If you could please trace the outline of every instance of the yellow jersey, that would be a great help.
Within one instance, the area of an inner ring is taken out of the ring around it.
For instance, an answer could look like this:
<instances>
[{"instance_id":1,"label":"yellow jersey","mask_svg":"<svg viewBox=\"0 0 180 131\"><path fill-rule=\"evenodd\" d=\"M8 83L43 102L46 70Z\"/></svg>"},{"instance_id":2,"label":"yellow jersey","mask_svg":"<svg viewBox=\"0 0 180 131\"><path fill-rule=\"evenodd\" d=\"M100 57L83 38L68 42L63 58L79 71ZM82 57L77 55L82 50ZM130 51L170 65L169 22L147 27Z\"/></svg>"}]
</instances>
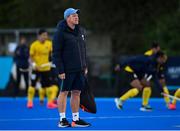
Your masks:
<instances>
[{"instance_id":1,"label":"yellow jersey","mask_svg":"<svg viewBox=\"0 0 180 131\"><path fill-rule=\"evenodd\" d=\"M144 55L149 56L153 55L153 50L151 49L149 50L144 53Z\"/></svg>"},{"instance_id":2,"label":"yellow jersey","mask_svg":"<svg viewBox=\"0 0 180 131\"><path fill-rule=\"evenodd\" d=\"M48 66L47 64L50 62L49 59L50 56L52 51L52 42L49 40L47 40L43 43L42 43L38 40L37 40L33 42L30 47L30 56L33 61L33 63L34 61L37 67L38 67L38 71L49 71L51 68L49 64ZM47 65L46 67L43 65Z\"/></svg>"},{"instance_id":3,"label":"yellow jersey","mask_svg":"<svg viewBox=\"0 0 180 131\"><path fill-rule=\"evenodd\" d=\"M125 69L125 71L133 73L131 72L134 72L132 68L130 66L126 66L124 69Z\"/></svg>"}]
</instances>

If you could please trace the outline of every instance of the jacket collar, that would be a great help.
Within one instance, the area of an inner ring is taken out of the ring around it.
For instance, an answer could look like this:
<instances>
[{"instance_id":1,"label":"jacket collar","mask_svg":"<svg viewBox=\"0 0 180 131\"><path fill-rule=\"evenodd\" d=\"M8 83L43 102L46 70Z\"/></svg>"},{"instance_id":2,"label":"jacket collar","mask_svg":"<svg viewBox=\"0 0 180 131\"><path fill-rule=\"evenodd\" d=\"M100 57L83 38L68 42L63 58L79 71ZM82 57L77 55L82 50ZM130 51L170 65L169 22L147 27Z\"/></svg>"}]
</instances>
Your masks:
<instances>
[{"instance_id":1,"label":"jacket collar","mask_svg":"<svg viewBox=\"0 0 180 131\"><path fill-rule=\"evenodd\" d=\"M62 29L62 30L70 32L76 35L78 34L79 30L79 25L76 25L74 30L71 29L67 24L66 20L63 20L59 22L57 26L58 29Z\"/></svg>"}]
</instances>

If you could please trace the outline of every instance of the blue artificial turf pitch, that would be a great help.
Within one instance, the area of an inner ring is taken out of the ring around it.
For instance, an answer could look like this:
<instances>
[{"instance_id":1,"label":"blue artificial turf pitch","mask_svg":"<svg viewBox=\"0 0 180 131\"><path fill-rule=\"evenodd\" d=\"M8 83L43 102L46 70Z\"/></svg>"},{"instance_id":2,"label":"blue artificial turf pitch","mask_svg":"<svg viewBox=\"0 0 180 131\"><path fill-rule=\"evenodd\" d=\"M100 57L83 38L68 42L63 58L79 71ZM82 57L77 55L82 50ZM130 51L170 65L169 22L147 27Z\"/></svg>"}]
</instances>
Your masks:
<instances>
[{"instance_id":1,"label":"blue artificial turf pitch","mask_svg":"<svg viewBox=\"0 0 180 131\"><path fill-rule=\"evenodd\" d=\"M138 109L141 107L141 98L136 98L130 99L125 102L123 106L123 110L118 110L115 105L114 98L96 98L97 110L97 114L92 114L80 111L80 117L88 122L92 123L92 126L84 128L71 128L73 127L65 128L59 128L57 125L59 118L58 109L47 109L45 104L40 106L38 98L34 99L34 109L26 109L26 98L0 98L0 130L59 130L63 129L72 130L77 130L81 129L86 130L180 130L180 103L177 101L177 110L169 110L166 108L164 100L161 98L157 99L153 98L150 99L150 104L153 108L153 111L149 112L143 112ZM69 121L71 121L72 117L69 102L69 98L68 100L67 111L66 116Z\"/></svg>"}]
</instances>

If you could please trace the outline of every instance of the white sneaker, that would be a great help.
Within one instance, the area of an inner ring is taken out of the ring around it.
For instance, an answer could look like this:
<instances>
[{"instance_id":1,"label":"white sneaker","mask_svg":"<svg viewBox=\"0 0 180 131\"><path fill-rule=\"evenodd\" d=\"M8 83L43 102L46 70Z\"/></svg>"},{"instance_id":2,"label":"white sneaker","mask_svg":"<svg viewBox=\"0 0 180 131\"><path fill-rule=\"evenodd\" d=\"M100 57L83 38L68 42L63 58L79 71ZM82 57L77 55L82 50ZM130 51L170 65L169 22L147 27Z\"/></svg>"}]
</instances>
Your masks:
<instances>
[{"instance_id":1,"label":"white sneaker","mask_svg":"<svg viewBox=\"0 0 180 131\"><path fill-rule=\"evenodd\" d=\"M114 100L117 108L121 110L123 108L122 105L123 104L122 100L118 99L120 98L115 98L115 100Z\"/></svg>"}]
</instances>

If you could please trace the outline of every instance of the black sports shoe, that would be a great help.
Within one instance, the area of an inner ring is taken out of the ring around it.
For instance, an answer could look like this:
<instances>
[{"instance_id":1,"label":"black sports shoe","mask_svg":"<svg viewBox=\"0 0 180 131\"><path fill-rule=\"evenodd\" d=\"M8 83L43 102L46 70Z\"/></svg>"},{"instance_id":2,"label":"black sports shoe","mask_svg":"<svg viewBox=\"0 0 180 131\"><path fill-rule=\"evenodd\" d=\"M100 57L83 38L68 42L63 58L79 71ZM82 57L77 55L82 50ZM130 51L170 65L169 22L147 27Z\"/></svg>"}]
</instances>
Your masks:
<instances>
[{"instance_id":1,"label":"black sports shoe","mask_svg":"<svg viewBox=\"0 0 180 131\"><path fill-rule=\"evenodd\" d=\"M70 127L71 126L65 117L64 119L63 117L62 122L61 120L58 124L58 127Z\"/></svg>"},{"instance_id":2,"label":"black sports shoe","mask_svg":"<svg viewBox=\"0 0 180 131\"><path fill-rule=\"evenodd\" d=\"M77 120L79 121L72 121L71 126L74 127L86 127L90 126L90 123L88 123L81 119Z\"/></svg>"},{"instance_id":3,"label":"black sports shoe","mask_svg":"<svg viewBox=\"0 0 180 131\"><path fill-rule=\"evenodd\" d=\"M148 105L144 106L143 104L142 107L139 109L142 111L152 111L152 108Z\"/></svg>"}]
</instances>

